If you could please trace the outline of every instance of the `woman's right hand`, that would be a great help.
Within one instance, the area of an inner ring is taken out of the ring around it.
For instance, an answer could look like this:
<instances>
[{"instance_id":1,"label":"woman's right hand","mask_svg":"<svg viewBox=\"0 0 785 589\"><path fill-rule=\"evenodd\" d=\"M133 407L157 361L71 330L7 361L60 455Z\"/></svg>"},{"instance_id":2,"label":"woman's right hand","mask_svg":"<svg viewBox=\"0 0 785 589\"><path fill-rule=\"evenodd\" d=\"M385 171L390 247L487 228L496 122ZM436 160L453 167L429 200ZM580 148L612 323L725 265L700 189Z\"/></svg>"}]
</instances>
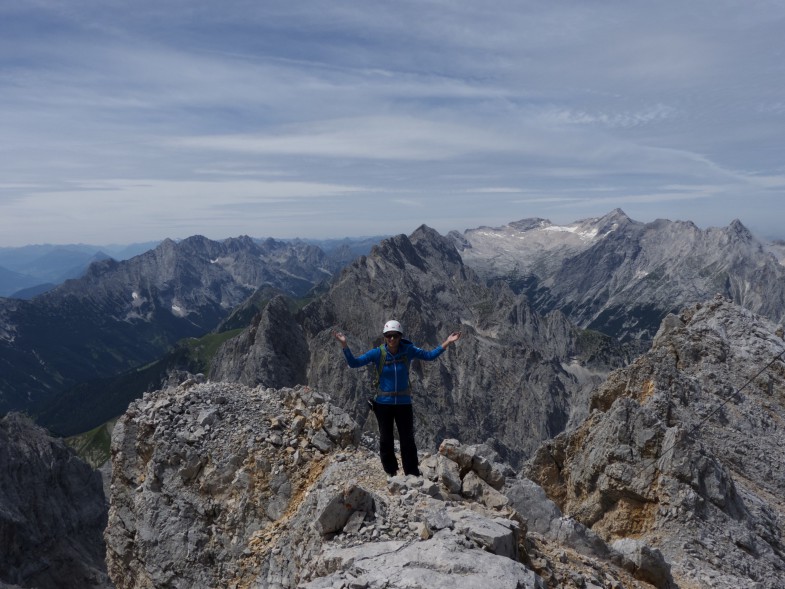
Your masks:
<instances>
[{"instance_id":1,"label":"woman's right hand","mask_svg":"<svg viewBox=\"0 0 785 589\"><path fill-rule=\"evenodd\" d=\"M342 347L346 347L347 345L347 340L345 335L341 332L334 330L332 331L333 335L336 340L340 343Z\"/></svg>"}]
</instances>

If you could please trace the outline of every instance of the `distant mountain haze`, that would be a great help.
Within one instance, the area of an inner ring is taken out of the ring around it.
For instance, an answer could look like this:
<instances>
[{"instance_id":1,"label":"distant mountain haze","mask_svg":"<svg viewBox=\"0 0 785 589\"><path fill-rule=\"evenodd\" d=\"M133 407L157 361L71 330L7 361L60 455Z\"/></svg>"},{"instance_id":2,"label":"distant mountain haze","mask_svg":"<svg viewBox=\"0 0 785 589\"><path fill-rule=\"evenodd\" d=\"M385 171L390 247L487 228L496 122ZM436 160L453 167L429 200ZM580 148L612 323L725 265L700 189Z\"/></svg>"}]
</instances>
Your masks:
<instances>
[{"instance_id":1,"label":"distant mountain haze","mask_svg":"<svg viewBox=\"0 0 785 589\"><path fill-rule=\"evenodd\" d=\"M239 305L261 287L272 286L294 297L303 296L318 283L328 278L340 265L317 247L303 242L288 243L269 240L259 243L247 237L216 242L197 236L176 243L168 239L154 249L126 261L104 260L92 264L83 277L68 281L32 300L0 299L0 412L12 409L27 410L42 406L79 382L111 376L156 360L181 338L201 336L211 331Z\"/></svg>"},{"instance_id":2,"label":"distant mountain haze","mask_svg":"<svg viewBox=\"0 0 785 589\"><path fill-rule=\"evenodd\" d=\"M77 278L83 275L91 263L108 258L124 261L153 249L161 242L156 241L123 245L94 245L80 244L58 245L31 245L19 247L0 247L0 297L8 297L28 299L48 290L70 278ZM321 240L309 239L275 240L303 245L314 245L326 253L331 260L346 264L359 255L367 252L373 244L377 243L384 237L360 237L358 238L328 239Z\"/></svg>"},{"instance_id":3,"label":"distant mountain haze","mask_svg":"<svg viewBox=\"0 0 785 589\"><path fill-rule=\"evenodd\" d=\"M91 263L110 257L117 260L124 260L154 248L159 242L144 243L118 246L95 246L82 244L62 245L34 245L11 248L0 248L0 296L29 299L71 278L76 278L82 275Z\"/></svg>"}]
</instances>

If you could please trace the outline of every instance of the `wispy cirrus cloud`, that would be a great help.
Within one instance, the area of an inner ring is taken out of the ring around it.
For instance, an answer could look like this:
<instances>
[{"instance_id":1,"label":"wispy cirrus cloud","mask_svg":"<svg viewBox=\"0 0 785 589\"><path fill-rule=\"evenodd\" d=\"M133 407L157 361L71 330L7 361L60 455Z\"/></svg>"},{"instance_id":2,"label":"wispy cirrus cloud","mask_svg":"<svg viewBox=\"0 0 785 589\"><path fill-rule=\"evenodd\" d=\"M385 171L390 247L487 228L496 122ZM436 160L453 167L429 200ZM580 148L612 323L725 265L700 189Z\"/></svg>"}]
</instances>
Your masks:
<instances>
[{"instance_id":1,"label":"wispy cirrus cloud","mask_svg":"<svg viewBox=\"0 0 785 589\"><path fill-rule=\"evenodd\" d=\"M312 156L330 158L377 159L384 160L437 160L454 158L476 153L497 153L516 149L516 142L509 137L471 126L402 116L382 116L378 117L361 117L323 121L281 129L269 134L243 134L189 137L173 140L172 144L178 147L282 156Z\"/></svg>"}]
</instances>

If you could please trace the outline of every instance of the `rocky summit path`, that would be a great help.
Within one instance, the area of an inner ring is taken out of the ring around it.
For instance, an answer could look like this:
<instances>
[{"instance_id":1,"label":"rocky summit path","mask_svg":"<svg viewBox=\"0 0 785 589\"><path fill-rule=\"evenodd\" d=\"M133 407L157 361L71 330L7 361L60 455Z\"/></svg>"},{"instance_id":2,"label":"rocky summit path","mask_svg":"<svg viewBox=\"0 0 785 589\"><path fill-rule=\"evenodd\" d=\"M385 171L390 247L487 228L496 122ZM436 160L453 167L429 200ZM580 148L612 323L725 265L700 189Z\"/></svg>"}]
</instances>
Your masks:
<instances>
[{"instance_id":1,"label":"rocky summit path","mask_svg":"<svg viewBox=\"0 0 785 589\"><path fill-rule=\"evenodd\" d=\"M135 403L115 427L113 442L113 474L110 516L106 534L109 570L117 587L140 587L389 588L496 587L501 588L588 587L648 587L646 581L635 579L634 565L621 553L610 550L596 535L561 513L536 485L517 476L489 447L445 440L434 454L422 456L423 477L386 477L356 424L324 395L304 387L289 389L254 389L235 384L187 382L177 388L156 392ZM666 562L655 559L644 566L668 576Z\"/></svg>"}]
</instances>

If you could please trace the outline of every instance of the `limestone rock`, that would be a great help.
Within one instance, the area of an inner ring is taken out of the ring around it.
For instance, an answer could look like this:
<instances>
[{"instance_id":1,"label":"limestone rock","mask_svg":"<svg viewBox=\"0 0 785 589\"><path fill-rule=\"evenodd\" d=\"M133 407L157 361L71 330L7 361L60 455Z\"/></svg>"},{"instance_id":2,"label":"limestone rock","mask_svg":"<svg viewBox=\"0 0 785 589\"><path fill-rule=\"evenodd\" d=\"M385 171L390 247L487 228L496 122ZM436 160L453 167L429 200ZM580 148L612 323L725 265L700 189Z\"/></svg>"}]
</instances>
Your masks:
<instances>
[{"instance_id":1,"label":"limestone rock","mask_svg":"<svg viewBox=\"0 0 785 589\"><path fill-rule=\"evenodd\" d=\"M460 250L465 264L487 280L505 281L527 296L536 312L543 314L553 309L563 309L576 325L593 329L627 340L643 340L648 346L668 312L700 303L719 293L752 311L779 323L785 315L785 267L737 219L725 227L701 229L688 221L658 219L647 224L631 220L620 208L600 217L578 220L560 227L545 219L525 219L499 227L484 227L449 234Z\"/></svg>"},{"instance_id":2,"label":"limestone rock","mask_svg":"<svg viewBox=\"0 0 785 589\"><path fill-rule=\"evenodd\" d=\"M226 342L217 352L211 363L211 378L215 380L233 381L250 386L262 385L275 388L290 387L306 382L308 350L302 331L289 312L286 301L283 297L277 296L266 305L263 311L241 335Z\"/></svg>"},{"instance_id":3,"label":"limestone rock","mask_svg":"<svg viewBox=\"0 0 785 589\"><path fill-rule=\"evenodd\" d=\"M564 513L586 525L608 542L635 538L662 555L677 585L726 588L741 587L781 589L785 561L782 528L785 512L781 498L785 483L785 436L781 416L785 414L785 377L780 359L785 352L785 343L777 334L778 326L718 296L712 301L683 310L678 321L669 320L651 351L626 368L613 373L592 399L593 412L579 428L544 444L525 468L527 476L539 484Z\"/></svg>"},{"instance_id":4,"label":"limestone rock","mask_svg":"<svg viewBox=\"0 0 785 589\"><path fill-rule=\"evenodd\" d=\"M324 555L340 570L303 585L303 589L332 589L352 583L353 587L386 587L390 589L488 589L544 589L544 585L534 572L516 561L481 550L467 550L458 537L452 534L437 533L432 539L412 544L393 542L376 546L372 552L365 547L336 549Z\"/></svg>"},{"instance_id":5,"label":"limestone rock","mask_svg":"<svg viewBox=\"0 0 785 589\"><path fill-rule=\"evenodd\" d=\"M328 404L323 396L304 387L277 390L245 387L241 385L207 383L151 393L133 404L115 426L112 443L113 465L112 495L106 536L108 569L117 587L189 586L222 587L259 573L249 573L244 563L255 547L281 523L324 467L324 454L309 443L329 423L337 442L357 439L356 423L340 418L341 410ZM330 452L341 448L333 443Z\"/></svg>"},{"instance_id":6,"label":"limestone rock","mask_svg":"<svg viewBox=\"0 0 785 589\"><path fill-rule=\"evenodd\" d=\"M670 567L665 560L659 550L651 548L638 540L626 538L617 540L613 543L612 548L622 555L622 565L632 571L636 578L646 581L661 589L675 589L676 587L670 572Z\"/></svg>"},{"instance_id":7,"label":"limestone rock","mask_svg":"<svg viewBox=\"0 0 785 589\"><path fill-rule=\"evenodd\" d=\"M494 554L506 557L513 560L518 560L518 527L508 520L503 524L499 521L489 519L470 510L452 512L451 516L454 520L453 529L457 532L476 542L484 549Z\"/></svg>"},{"instance_id":8,"label":"limestone rock","mask_svg":"<svg viewBox=\"0 0 785 589\"><path fill-rule=\"evenodd\" d=\"M286 389L250 388L228 383L203 383L150 394L132 406L116 427L113 439L114 485L107 538L109 570L120 587L227 586L281 589L335 587L358 589L431 587L561 587L617 589L659 587L781 589L783 563L781 490L785 485L782 427L784 375L776 359L785 349L775 326L722 299L683 311L660 336L655 347L626 369L613 373L592 397L591 412L582 424L545 443L518 475L494 451L494 441L465 444L451 437L421 456L421 477L385 477L379 463L375 440L359 436L359 427L327 394L304 387ZM402 260L417 263L413 250L404 248Z\"/></svg>"},{"instance_id":9,"label":"limestone rock","mask_svg":"<svg viewBox=\"0 0 785 589\"><path fill-rule=\"evenodd\" d=\"M348 442L356 439L356 425L322 393L302 387L291 389L250 388L235 384L210 382L151 393L132 405L114 429L112 503L106 535L108 567L118 587L138 589L156 587L250 587L256 589L282 589L334 587L403 589L445 587L568 587L608 578L610 585L635 587L632 575L609 558L574 554L569 546L528 533L525 518L511 506L508 497L480 478L493 469L504 474L509 489L515 476L486 445L463 445L455 439L448 442L453 458L474 456L460 465L443 454L422 457L424 477L402 476L387 480L375 451ZM336 442L324 453L312 442L319 432ZM439 464L458 478L444 486L437 474ZM478 495L466 498L449 490L477 485Z\"/></svg>"},{"instance_id":10,"label":"limestone rock","mask_svg":"<svg viewBox=\"0 0 785 589\"><path fill-rule=\"evenodd\" d=\"M330 285L330 289L303 309L295 318L309 349L308 385L316 389L333 391L337 401L363 427L369 415L364 401L372 386L372 370L348 368L330 332L336 328L344 332L355 355L382 344L379 319L389 316L401 320L408 338L424 349L434 348L453 330L461 329L463 338L433 362L413 361L411 371L418 447L434 449L446 438L455 438L474 447L493 437L502 460L518 469L543 440L551 438L573 421L588 413L588 396L591 389L600 384L610 369L625 364L627 353L600 333L589 336L574 328L558 310L542 316L534 312L526 298L516 295L505 283L489 286L465 265L450 239L423 225L409 236L399 235L383 241L369 253L348 266ZM498 490L499 480L487 481ZM468 468L462 461L459 470Z\"/></svg>"},{"instance_id":11,"label":"limestone rock","mask_svg":"<svg viewBox=\"0 0 785 589\"><path fill-rule=\"evenodd\" d=\"M323 535L343 530L352 515L356 513L362 513L365 517L374 515L374 501L372 495L357 485L349 484L339 493L328 496L323 507L319 507L315 525L318 531Z\"/></svg>"}]
</instances>

